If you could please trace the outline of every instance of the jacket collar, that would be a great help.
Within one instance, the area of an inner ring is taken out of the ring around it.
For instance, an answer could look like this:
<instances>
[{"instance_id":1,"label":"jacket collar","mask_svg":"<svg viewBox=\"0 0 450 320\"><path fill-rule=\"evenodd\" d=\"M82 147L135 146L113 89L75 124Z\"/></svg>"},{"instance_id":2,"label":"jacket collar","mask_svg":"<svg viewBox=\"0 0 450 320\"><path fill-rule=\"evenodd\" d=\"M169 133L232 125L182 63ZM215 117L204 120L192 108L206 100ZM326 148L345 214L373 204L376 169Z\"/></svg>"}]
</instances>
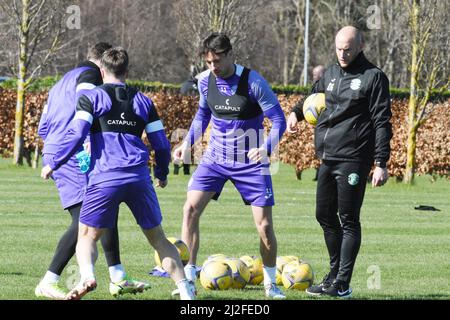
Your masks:
<instances>
[{"instance_id":1,"label":"jacket collar","mask_svg":"<svg viewBox=\"0 0 450 320\"><path fill-rule=\"evenodd\" d=\"M95 69L99 69L99 67L94 63L88 60L87 60L85 61L84 61L80 63L79 63L77 67L79 68L80 67L90 67Z\"/></svg>"},{"instance_id":2,"label":"jacket collar","mask_svg":"<svg viewBox=\"0 0 450 320\"><path fill-rule=\"evenodd\" d=\"M359 69L364 65L368 63L368 61L365 56L362 50L357 56L353 62L348 66L346 68L342 68L339 63L340 62L337 62L338 66L345 72L351 72Z\"/></svg>"}]
</instances>

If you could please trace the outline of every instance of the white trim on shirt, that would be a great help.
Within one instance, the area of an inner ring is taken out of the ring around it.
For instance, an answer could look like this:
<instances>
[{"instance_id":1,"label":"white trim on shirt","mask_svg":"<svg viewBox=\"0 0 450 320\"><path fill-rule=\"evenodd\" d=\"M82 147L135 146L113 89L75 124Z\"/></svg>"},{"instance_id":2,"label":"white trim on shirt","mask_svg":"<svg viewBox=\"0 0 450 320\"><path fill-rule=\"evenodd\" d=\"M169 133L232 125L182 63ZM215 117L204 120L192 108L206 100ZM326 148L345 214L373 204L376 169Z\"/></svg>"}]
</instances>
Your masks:
<instances>
[{"instance_id":1,"label":"white trim on shirt","mask_svg":"<svg viewBox=\"0 0 450 320\"><path fill-rule=\"evenodd\" d=\"M150 133L162 130L164 129L163 122L162 124L161 120L158 120L148 124L145 129L147 133Z\"/></svg>"},{"instance_id":2,"label":"white trim on shirt","mask_svg":"<svg viewBox=\"0 0 450 320\"><path fill-rule=\"evenodd\" d=\"M74 120L81 119L79 120L84 120L92 124L93 120L93 116L89 113L85 111L77 111L74 117Z\"/></svg>"},{"instance_id":3,"label":"white trim on shirt","mask_svg":"<svg viewBox=\"0 0 450 320\"><path fill-rule=\"evenodd\" d=\"M76 92L79 92L81 90L91 90L97 87L94 84L90 83L80 83L76 88Z\"/></svg>"},{"instance_id":4,"label":"white trim on shirt","mask_svg":"<svg viewBox=\"0 0 450 320\"><path fill-rule=\"evenodd\" d=\"M235 70L235 74L240 77L242 75L244 68L242 65L236 64L235 63L236 68Z\"/></svg>"}]
</instances>

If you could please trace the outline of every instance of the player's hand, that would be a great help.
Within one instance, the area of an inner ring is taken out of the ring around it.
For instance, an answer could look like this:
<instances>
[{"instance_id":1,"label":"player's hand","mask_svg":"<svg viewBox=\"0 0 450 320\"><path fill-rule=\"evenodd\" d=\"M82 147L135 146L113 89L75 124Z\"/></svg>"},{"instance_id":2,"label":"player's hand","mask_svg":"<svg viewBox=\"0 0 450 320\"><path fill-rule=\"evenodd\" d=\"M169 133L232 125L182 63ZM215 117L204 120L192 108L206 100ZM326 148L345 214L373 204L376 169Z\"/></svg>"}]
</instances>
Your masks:
<instances>
[{"instance_id":1,"label":"player's hand","mask_svg":"<svg viewBox=\"0 0 450 320\"><path fill-rule=\"evenodd\" d=\"M156 179L155 183L156 187L164 188L168 185L168 181L167 179L163 181L158 179Z\"/></svg>"},{"instance_id":2,"label":"player's hand","mask_svg":"<svg viewBox=\"0 0 450 320\"><path fill-rule=\"evenodd\" d=\"M173 154L173 161L176 163L180 163L183 161L185 154L189 147L188 148L188 144L185 140L180 146L174 149Z\"/></svg>"},{"instance_id":3,"label":"player's hand","mask_svg":"<svg viewBox=\"0 0 450 320\"><path fill-rule=\"evenodd\" d=\"M86 153L89 153L87 154L91 155L91 144L90 142L86 142L83 146L84 149Z\"/></svg>"},{"instance_id":4,"label":"player's hand","mask_svg":"<svg viewBox=\"0 0 450 320\"><path fill-rule=\"evenodd\" d=\"M53 172L53 171L49 165L48 165L44 167L43 167L41 171L41 177L46 180L48 180L51 176Z\"/></svg>"},{"instance_id":5,"label":"player's hand","mask_svg":"<svg viewBox=\"0 0 450 320\"><path fill-rule=\"evenodd\" d=\"M260 162L264 163L268 163L268 159L267 150L263 149L265 148L259 147L261 148L254 148L249 150L248 155L247 155L250 160L256 163L260 163Z\"/></svg>"},{"instance_id":6,"label":"player's hand","mask_svg":"<svg viewBox=\"0 0 450 320\"><path fill-rule=\"evenodd\" d=\"M287 122L287 129L288 133L295 133L298 131L297 126L298 122L296 114L293 111L289 116Z\"/></svg>"},{"instance_id":7,"label":"player's hand","mask_svg":"<svg viewBox=\"0 0 450 320\"><path fill-rule=\"evenodd\" d=\"M375 167L373 174L372 181L372 187L376 187L384 185L387 181L389 177L388 171L387 168L385 168Z\"/></svg>"}]
</instances>

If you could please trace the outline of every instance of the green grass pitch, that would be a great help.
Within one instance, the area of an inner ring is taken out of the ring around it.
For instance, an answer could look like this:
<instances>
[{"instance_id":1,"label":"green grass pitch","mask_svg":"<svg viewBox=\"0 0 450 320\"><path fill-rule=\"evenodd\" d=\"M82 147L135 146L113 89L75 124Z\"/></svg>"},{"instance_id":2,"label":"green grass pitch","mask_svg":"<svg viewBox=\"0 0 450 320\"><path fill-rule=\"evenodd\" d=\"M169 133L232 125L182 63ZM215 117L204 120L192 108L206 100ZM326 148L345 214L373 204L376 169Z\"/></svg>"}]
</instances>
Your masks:
<instances>
[{"instance_id":1,"label":"green grass pitch","mask_svg":"<svg viewBox=\"0 0 450 320\"><path fill-rule=\"evenodd\" d=\"M417 177L415 186L406 186L391 179L384 187L374 189L368 184L361 215L362 229L362 244L355 268L352 283L354 299L450 299L450 182L442 178L433 183L429 177ZM62 211L54 183L40 179L38 170L27 168L16 168L10 165L11 159L0 159L0 284L0 300L11 299L35 299L34 288L45 272L51 259L57 242L69 222L69 215ZM296 180L293 167L281 165L279 172L273 176L276 205L274 209L274 224L278 242L278 255L296 255L310 263L316 273L316 281L320 281L327 270L328 259L321 229L315 219L315 184L312 180L314 171L306 171L301 181ZM218 253L236 257L259 254L259 241L249 207L245 206L231 183L227 183L220 199L208 206L201 220L201 243L198 262L202 263L207 256ZM175 285L168 279L151 277L148 273L154 265L153 250L149 246L127 207L122 205L119 218L120 246L123 266L133 277L151 282L154 288L137 296L125 296L121 299L171 299L170 294ZM189 177L169 175L169 187L157 191L163 214L163 226L167 236L179 237L181 229L182 209ZM262 286L249 286L243 290L205 291L198 281L199 299L264 299ZM108 275L104 257L101 248L96 268L98 289L89 295L85 299L113 299L108 292ZM77 277L76 260L72 259L63 274L62 283L71 285ZM304 292L288 290L287 299L310 299ZM413 208L419 205L432 205L442 211L418 211Z\"/></svg>"}]
</instances>

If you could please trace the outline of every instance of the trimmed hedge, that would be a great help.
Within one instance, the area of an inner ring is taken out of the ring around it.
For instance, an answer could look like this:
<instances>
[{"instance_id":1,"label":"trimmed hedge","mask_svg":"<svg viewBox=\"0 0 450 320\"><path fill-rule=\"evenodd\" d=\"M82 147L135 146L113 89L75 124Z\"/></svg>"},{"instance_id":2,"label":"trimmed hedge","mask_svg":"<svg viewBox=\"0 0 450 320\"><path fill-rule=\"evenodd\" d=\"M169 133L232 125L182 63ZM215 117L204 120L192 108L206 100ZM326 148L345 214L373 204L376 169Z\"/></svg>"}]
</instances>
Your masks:
<instances>
[{"instance_id":1,"label":"trimmed hedge","mask_svg":"<svg viewBox=\"0 0 450 320\"><path fill-rule=\"evenodd\" d=\"M431 174L449 177L450 159L450 120L450 98L444 102L437 103L433 112L419 130L417 140L417 174ZM187 130L193 118L198 107L198 97L180 95L168 92L174 88L163 88L159 91L149 92L145 94L152 99L165 126L167 135L173 146L179 142L178 135L179 129ZM279 157L282 162L294 165L298 173L305 169L318 167L319 161L314 157L313 134L313 127L302 120L297 133L292 134L285 133L280 143L279 152ZM389 163L389 171L392 176L402 178L406 162L407 121L408 111L408 99L394 99L392 103L392 121L394 136L391 142L392 153ZM26 104L24 130L25 153L29 154L34 151L37 143L42 149L42 141L37 134L37 129L43 106L47 99L47 92L42 91L38 92L28 92L26 96ZM17 92L0 88L0 126L3 132L0 141L0 156L11 156L13 151L14 133L14 117ZM305 95L295 94L278 94L278 99L287 117L291 109ZM270 129L270 122L266 119L266 129Z\"/></svg>"},{"instance_id":2,"label":"trimmed hedge","mask_svg":"<svg viewBox=\"0 0 450 320\"><path fill-rule=\"evenodd\" d=\"M158 82L153 82L137 80L127 80L127 83L131 86L138 88L141 92L154 92L163 91L175 94L179 92L182 84L169 84ZM311 86L285 85L273 84L272 87L273 91L278 94L298 94L305 95L309 94L311 90ZM62 77L58 76L55 76L53 77L44 77L36 79L27 90L31 92L47 91ZM408 88L395 88L391 87L390 91L392 98L403 99L408 98L410 93ZM430 99L432 101L444 101L450 98L450 90L441 92L433 90ZM16 87L16 79L10 79L0 83L1 88L14 90Z\"/></svg>"}]
</instances>

